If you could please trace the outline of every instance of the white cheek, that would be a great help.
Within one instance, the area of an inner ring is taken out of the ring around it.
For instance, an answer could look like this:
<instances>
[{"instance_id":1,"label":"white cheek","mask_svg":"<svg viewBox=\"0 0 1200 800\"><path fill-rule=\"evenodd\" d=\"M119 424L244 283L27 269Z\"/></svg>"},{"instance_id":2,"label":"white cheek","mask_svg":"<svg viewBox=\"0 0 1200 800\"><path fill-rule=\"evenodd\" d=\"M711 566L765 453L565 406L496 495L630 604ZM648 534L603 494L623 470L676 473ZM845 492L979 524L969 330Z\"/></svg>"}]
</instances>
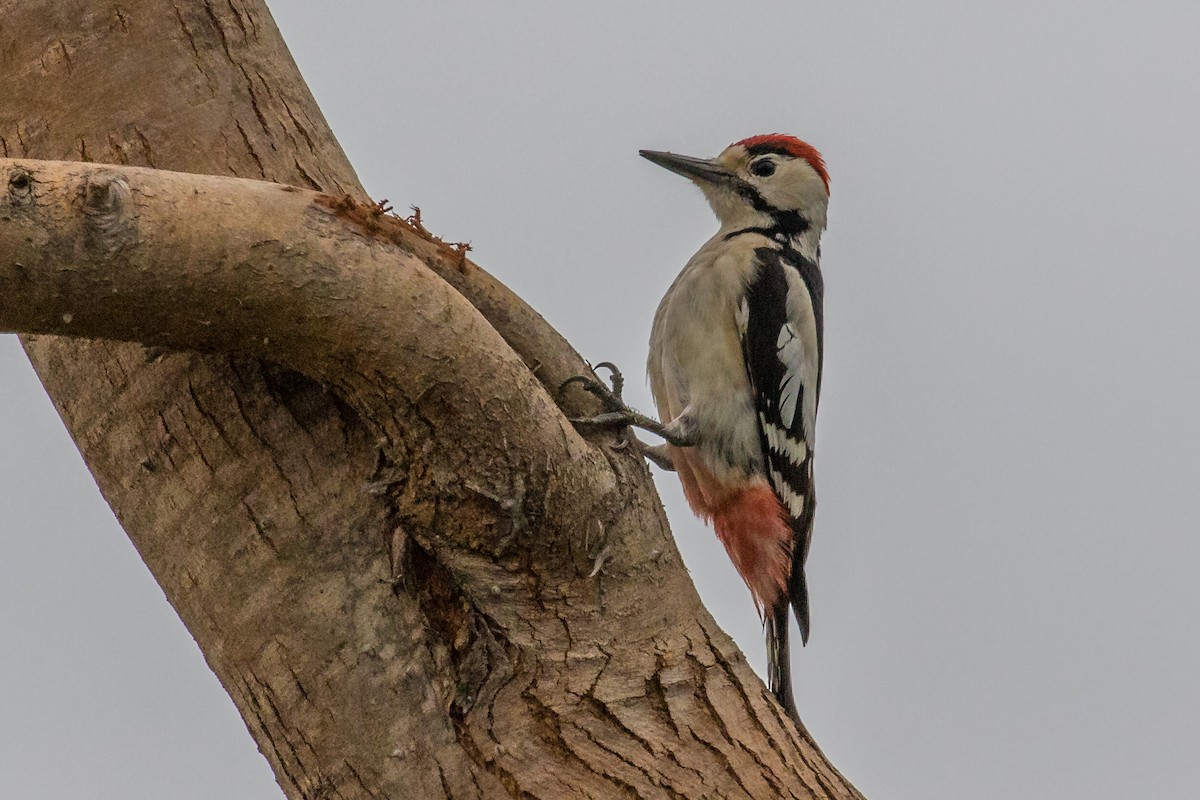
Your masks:
<instances>
[{"instance_id":1,"label":"white cheek","mask_svg":"<svg viewBox=\"0 0 1200 800\"><path fill-rule=\"evenodd\" d=\"M807 162L797 161L789 161L781 164L779 171L772 178L758 181L758 188L764 199L774 207L799 210L815 228L821 230L825 228L828 197L824 182L818 173Z\"/></svg>"}]
</instances>

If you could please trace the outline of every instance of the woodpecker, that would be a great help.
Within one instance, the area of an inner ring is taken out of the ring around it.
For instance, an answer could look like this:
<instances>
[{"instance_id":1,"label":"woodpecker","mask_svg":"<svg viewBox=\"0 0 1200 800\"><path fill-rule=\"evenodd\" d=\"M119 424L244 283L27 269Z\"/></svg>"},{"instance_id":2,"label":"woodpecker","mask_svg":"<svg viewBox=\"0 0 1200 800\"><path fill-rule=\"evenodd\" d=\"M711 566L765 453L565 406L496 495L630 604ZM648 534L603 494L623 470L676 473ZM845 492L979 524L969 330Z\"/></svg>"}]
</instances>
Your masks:
<instances>
[{"instance_id":1,"label":"woodpecker","mask_svg":"<svg viewBox=\"0 0 1200 800\"><path fill-rule=\"evenodd\" d=\"M614 393L601 384L584 385L602 397L610 411L596 421L644 428L663 436L667 444L647 450L648 457L677 472L692 510L711 525L751 593L765 627L769 689L799 726L792 688L788 642L788 609L793 609L804 644L810 631L809 602L804 569L812 533L815 506L813 460L823 349L823 282L819 267L821 234L825 228L830 182L822 157L814 147L790 135L772 134L741 139L710 160L643 149L639 155L696 183L719 219L720 228L686 264L658 306L651 333L647 373L661 424L627 408L619 399L619 373L614 370Z\"/></svg>"}]
</instances>

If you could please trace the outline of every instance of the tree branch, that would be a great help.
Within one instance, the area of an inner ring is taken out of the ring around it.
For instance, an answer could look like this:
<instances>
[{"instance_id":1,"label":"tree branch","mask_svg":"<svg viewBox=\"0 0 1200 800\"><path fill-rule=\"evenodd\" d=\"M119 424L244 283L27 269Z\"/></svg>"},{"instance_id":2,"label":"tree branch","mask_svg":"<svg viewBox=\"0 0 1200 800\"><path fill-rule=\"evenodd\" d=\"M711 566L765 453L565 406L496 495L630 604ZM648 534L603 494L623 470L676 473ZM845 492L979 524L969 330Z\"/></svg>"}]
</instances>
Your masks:
<instances>
[{"instance_id":1,"label":"tree branch","mask_svg":"<svg viewBox=\"0 0 1200 800\"><path fill-rule=\"evenodd\" d=\"M404 457L393 450L415 424L424 424L439 452L456 454L452 479L476 486L489 485L494 470L477 468L476 449L504 451L518 471L511 478L526 485L544 482L528 468L551 459L564 486L586 487L586 498L561 492L543 509L552 528L570 528L579 518L578 502L589 504L616 485L610 464L576 434L525 365L475 309L416 258L388 242L364 234L338 216L327 197L311 191L250 180L66 162L0 160L7 191L0 206L0 328L11 331L129 341L169 349L225 353L269 359L328 385L377 429L389 460ZM423 411L422 404L437 401L436 415ZM476 538L473 547L491 550Z\"/></svg>"}]
</instances>

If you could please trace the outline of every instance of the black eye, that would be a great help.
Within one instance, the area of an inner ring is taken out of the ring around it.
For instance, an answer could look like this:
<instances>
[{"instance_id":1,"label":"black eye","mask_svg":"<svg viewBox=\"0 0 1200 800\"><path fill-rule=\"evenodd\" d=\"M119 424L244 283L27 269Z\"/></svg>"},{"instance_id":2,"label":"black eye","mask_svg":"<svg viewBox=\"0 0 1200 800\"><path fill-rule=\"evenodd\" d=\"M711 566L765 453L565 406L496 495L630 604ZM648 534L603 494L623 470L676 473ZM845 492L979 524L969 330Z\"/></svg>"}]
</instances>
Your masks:
<instances>
[{"instance_id":1,"label":"black eye","mask_svg":"<svg viewBox=\"0 0 1200 800\"><path fill-rule=\"evenodd\" d=\"M773 160L768 158L764 158L754 162L750 165L750 170L755 176L762 177L768 177L774 174L776 166Z\"/></svg>"}]
</instances>

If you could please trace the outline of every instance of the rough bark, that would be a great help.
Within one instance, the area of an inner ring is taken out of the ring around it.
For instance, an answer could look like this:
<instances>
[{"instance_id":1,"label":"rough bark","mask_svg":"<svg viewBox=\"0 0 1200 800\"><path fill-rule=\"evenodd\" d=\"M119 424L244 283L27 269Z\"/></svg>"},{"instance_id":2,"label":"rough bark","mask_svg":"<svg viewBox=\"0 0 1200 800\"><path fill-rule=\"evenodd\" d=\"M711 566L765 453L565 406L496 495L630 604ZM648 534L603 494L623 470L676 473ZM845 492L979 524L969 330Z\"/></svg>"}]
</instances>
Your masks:
<instances>
[{"instance_id":1,"label":"rough bark","mask_svg":"<svg viewBox=\"0 0 1200 800\"><path fill-rule=\"evenodd\" d=\"M486 273L412 230L315 203L311 193L209 178L34 163L25 159L70 159L257 178L359 197L362 190L292 62L264 5L257 2L22 2L0 2L6 45L0 52L0 154L18 161L0 166L0 328L59 335L26 337L26 349L104 495L235 702L288 797L854 797L858 795L792 726L702 606L683 570L645 468L632 455L578 438L546 390L585 365L537 315Z\"/></svg>"}]
</instances>

